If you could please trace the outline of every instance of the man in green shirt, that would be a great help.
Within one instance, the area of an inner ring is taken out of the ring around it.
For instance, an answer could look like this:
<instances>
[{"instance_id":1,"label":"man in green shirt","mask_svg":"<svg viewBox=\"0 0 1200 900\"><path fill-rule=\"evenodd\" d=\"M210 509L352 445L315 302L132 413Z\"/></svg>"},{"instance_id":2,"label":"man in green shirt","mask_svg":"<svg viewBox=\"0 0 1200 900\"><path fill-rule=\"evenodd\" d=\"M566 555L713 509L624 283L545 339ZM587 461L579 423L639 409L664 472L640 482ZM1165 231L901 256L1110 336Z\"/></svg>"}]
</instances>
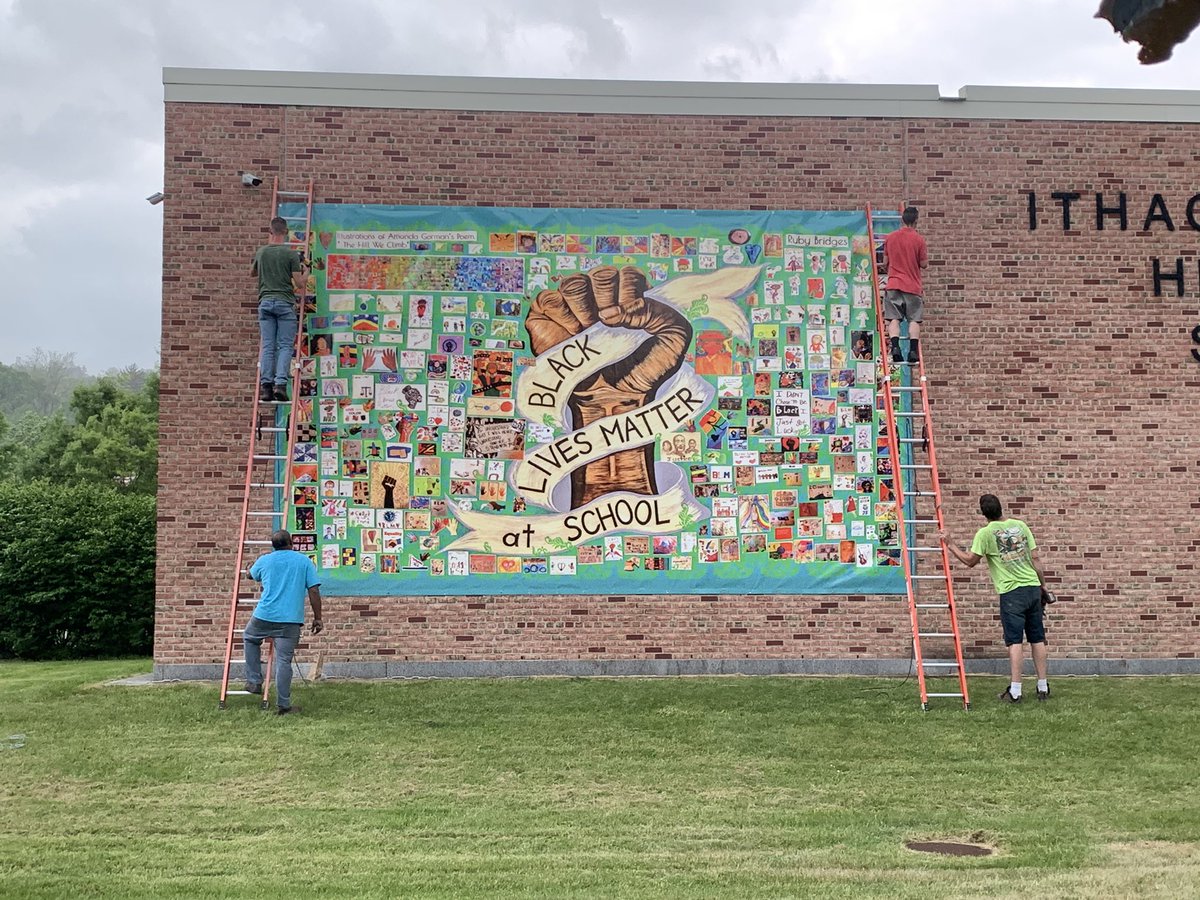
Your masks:
<instances>
[{"instance_id":1,"label":"man in green shirt","mask_svg":"<svg viewBox=\"0 0 1200 900\"><path fill-rule=\"evenodd\" d=\"M1048 700L1047 653L1043 620L1044 603L1054 602L1054 596L1044 589L1044 579L1038 566L1035 540L1028 526L1021 520L1003 517L1001 503L995 495L987 494L980 497L980 509L988 524L978 530L968 553L953 544L945 530L938 533L948 549L964 566L973 567L985 559L999 598L1002 625L1010 663L1010 686L998 696L1002 702L1018 703L1022 695L1023 636L1028 639L1037 676L1037 700Z\"/></svg>"},{"instance_id":2,"label":"man in green shirt","mask_svg":"<svg viewBox=\"0 0 1200 900\"><path fill-rule=\"evenodd\" d=\"M274 217L270 223L269 243L256 250L250 273L258 279L260 342L259 375L261 401L288 401L287 386L298 325L297 295L303 296L306 278L299 253L286 245L287 223L282 217Z\"/></svg>"}]
</instances>

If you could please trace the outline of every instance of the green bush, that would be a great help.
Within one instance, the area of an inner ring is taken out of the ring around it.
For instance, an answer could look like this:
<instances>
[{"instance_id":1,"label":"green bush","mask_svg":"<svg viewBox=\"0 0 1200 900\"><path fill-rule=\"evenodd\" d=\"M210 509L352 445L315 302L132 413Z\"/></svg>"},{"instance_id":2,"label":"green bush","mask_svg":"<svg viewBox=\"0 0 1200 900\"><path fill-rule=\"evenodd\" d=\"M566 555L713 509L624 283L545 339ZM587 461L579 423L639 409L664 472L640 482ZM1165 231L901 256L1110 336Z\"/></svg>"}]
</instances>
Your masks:
<instances>
[{"instance_id":1,"label":"green bush","mask_svg":"<svg viewBox=\"0 0 1200 900\"><path fill-rule=\"evenodd\" d=\"M0 658L53 659L146 655L152 647L155 549L155 498L121 493L107 486L34 483L0 485Z\"/></svg>"}]
</instances>

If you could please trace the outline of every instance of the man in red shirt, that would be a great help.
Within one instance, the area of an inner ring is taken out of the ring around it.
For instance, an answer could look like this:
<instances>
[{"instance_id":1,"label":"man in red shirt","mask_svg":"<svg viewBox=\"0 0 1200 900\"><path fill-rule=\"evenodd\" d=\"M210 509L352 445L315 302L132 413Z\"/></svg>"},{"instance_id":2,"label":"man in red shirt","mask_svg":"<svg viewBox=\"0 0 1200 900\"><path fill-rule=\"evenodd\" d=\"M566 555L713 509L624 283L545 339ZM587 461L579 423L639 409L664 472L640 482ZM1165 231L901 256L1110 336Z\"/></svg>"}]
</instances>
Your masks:
<instances>
[{"instance_id":1,"label":"man in red shirt","mask_svg":"<svg viewBox=\"0 0 1200 900\"><path fill-rule=\"evenodd\" d=\"M892 362L904 363L899 342L900 322L903 318L909 322L909 349L907 360L912 365L919 361L919 339L922 319L923 293L921 271L928 266L926 242L916 229L918 210L910 205L902 213L903 228L884 237L883 264L888 275L884 299L884 317L887 323Z\"/></svg>"}]
</instances>

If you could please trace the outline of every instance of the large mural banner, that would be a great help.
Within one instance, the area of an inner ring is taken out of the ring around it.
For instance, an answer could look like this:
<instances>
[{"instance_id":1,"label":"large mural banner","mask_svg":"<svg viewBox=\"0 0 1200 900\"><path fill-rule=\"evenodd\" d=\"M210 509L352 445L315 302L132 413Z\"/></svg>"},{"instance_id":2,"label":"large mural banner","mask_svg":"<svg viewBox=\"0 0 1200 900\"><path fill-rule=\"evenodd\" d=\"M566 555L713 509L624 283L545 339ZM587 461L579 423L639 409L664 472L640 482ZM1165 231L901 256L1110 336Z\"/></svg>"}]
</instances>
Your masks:
<instances>
[{"instance_id":1,"label":"large mural banner","mask_svg":"<svg viewBox=\"0 0 1200 900\"><path fill-rule=\"evenodd\" d=\"M878 391L873 256L863 212L524 209L319 205L314 208L313 264L317 306L308 316L296 401L299 425L290 466L290 524L298 548L312 554L329 595L903 593L892 472Z\"/></svg>"}]
</instances>

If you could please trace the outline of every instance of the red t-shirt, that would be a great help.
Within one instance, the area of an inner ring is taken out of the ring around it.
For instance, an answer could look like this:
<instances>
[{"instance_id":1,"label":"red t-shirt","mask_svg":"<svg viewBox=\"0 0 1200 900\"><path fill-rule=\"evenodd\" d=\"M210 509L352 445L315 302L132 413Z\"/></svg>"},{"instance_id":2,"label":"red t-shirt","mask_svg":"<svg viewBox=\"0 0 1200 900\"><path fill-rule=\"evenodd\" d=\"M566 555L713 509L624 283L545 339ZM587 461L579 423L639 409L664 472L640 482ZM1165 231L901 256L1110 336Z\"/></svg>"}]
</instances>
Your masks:
<instances>
[{"instance_id":1,"label":"red t-shirt","mask_svg":"<svg viewBox=\"0 0 1200 900\"><path fill-rule=\"evenodd\" d=\"M921 272L921 265L927 261L926 241L914 228L905 227L889 234L884 238L884 250L887 256L888 272L887 289L900 291L919 296L923 295Z\"/></svg>"}]
</instances>

